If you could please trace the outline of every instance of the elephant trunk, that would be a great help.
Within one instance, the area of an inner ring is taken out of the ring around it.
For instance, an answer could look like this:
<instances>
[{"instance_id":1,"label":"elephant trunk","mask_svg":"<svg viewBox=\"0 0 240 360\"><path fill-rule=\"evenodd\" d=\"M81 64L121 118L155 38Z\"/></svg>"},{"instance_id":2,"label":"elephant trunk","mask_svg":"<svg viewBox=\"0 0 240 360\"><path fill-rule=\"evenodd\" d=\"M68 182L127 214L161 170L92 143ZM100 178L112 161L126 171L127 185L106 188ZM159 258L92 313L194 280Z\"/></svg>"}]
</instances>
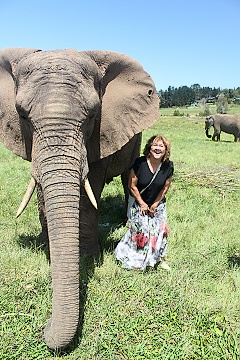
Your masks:
<instances>
[{"instance_id":1,"label":"elephant trunk","mask_svg":"<svg viewBox=\"0 0 240 360\"><path fill-rule=\"evenodd\" d=\"M213 137L209 134L209 128L206 124L205 129L205 133L208 138L209 138Z\"/></svg>"},{"instance_id":2,"label":"elephant trunk","mask_svg":"<svg viewBox=\"0 0 240 360\"><path fill-rule=\"evenodd\" d=\"M85 159L83 165L80 160L80 154L82 159L86 158L86 149L81 145L81 152L76 144L70 149L65 149L63 154L55 147L48 152L49 156L46 155L46 147L42 146L42 150L35 151L33 162L35 167L34 169L38 175L38 180L41 185L44 198L48 230L51 272L52 280L52 316L46 326L44 333L45 341L48 347L53 350L65 348L72 341L77 330L79 318L79 229L80 187L81 183L86 177L88 169Z\"/></svg>"},{"instance_id":3,"label":"elephant trunk","mask_svg":"<svg viewBox=\"0 0 240 360\"><path fill-rule=\"evenodd\" d=\"M59 175L53 178L51 170L51 176L46 175L47 179L42 181L42 185L45 201L48 230L51 267L52 285L53 292L52 297L52 317L47 324L44 334L46 343L50 349L58 349L66 347L71 341L76 333L79 317L79 205L80 183L79 178L75 172L69 170L64 180L63 174L59 180Z\"/></svg>"}]
</instances>

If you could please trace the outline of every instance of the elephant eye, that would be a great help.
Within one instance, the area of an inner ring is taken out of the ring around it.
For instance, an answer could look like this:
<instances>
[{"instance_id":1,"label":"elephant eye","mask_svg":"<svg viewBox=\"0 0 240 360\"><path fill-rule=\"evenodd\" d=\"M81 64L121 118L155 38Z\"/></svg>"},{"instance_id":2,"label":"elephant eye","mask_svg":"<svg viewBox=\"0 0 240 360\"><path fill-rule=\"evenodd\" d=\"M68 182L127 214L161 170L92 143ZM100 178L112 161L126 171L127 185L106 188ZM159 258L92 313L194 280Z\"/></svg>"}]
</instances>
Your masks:
<instances>
[{"instance_id":1,"label":"elephant eye","mask_svg":"<svg viewBox=\"0 0 240 360\"><path fill-rule=\"evenodd\" d=\"M152 89L148 91L148 95L149 97L153 94L153 90Z\"/></svg>"}]
</instances>

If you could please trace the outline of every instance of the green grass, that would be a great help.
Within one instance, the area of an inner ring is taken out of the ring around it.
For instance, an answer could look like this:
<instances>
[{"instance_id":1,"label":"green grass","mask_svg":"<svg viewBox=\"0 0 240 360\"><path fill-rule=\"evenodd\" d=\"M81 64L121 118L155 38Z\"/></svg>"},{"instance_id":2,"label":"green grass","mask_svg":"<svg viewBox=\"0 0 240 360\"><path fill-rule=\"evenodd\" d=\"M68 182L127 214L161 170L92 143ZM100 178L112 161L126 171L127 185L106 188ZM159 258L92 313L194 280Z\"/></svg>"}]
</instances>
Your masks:
<instances>
[{"instance_id":1,"label":"green grass","mask_svg":"<svg viewBox=\"0 0 240 360\"><path fill-rule=\"evenodd\" d=\"M43 340L42 331L51 313L51 281L48 261L38 237L40 226L38 220L36 195L20 218L15 219L15 214L29 179L30 165L0 146L0 324L0 359L63 359L102 360L207 359L239 359L240 311L240 245L239 241L240 193L240 143L234 143L232 135L222 134L220 144L206 138L204 128L204 119L194 115L187 117L174 117L166 113L152 128L145 131L143 143L154 133L161 133L168 137L172 145L172 157L175 167L174 179L168 194L167 206L170 232L167 260L172 270L168 273L161 269L146 272L130 271L121 268L115 261L113 249L127 229L121 224L124 215L123 194L119 177L105 187L102 195L99 225L99 236L103 249L101 261L81 260L81 287L82 319L77 340L68 352L60 354L49 352Z\"/></svg>"},{"instance_id":2,"label":"green grass","mask_svg":"<svg viewBox=\"0 0 240 360\"><path fill-rule=\"evenodd\" d=\"M179 108L161 108L160 111L162 116L173 116L175 110L178 109L180 113L180 114L184 114L184 116L194 117L195 116L199 116L200 113L203 112L204 108L200 105L194 107L188 106L187 106ZM240 107L239 105L229 104L228 107L228 113L240 115ZM209 103L209 107L211 114L217 113L216 112L216 105L210 104Z\"/></svg>"}]
</instances>

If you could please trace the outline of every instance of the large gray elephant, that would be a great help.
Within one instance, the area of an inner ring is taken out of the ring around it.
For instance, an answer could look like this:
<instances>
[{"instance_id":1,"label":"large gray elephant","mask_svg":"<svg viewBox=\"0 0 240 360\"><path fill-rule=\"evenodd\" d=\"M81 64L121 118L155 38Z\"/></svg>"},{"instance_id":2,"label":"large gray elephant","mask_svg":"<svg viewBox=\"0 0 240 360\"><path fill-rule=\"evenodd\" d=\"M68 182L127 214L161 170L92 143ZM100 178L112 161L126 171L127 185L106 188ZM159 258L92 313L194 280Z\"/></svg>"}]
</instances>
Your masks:
<instances>
[{"instance_id":1,"label":"large gray elephant","mask_svg":"<svg viewBox=\"0 0 240 360\"><path fill-rule=\"evenodd\" d=\"M234 141L237 142L240 138L240 119L237 115L223 114L216 114L214 115L210 115L206 117L205 122L205 132L207 137L211 139L211 135L209 135L209 129L212 125L214 128L214 132L211 140L215 140L216 137L218 142L219 140L220 142L220 135L221 131L222 131L229 134L233 134L234 136Z\"/></svg>"},{"instance_id":2,"label":"large gray elephant","mask_svg":"<svg viewBox=\"0 0 240 360\"><path fill-rule=\"evenodd\" d=\"M83 185L88 177L96 202L98 206L104 184L121 173L125 185L129 168L138 155L142 131L153 124L159 117L159 100L153 81L138 62L125 55L107 51L77 51L73 49L48 51L16 48L0 50L0 139L7 148L23 158L32 162L31 173L38 190L40 217L44 233L48 235L53 292L52 309L52 316L45 329L44 334L46 343L50 349L60 349L66 347L73 339L77 329L79 318L79 247L82 253L93 254L99 251L98 238L98 212L87 197Z\"/></svg>"}]
</instances>

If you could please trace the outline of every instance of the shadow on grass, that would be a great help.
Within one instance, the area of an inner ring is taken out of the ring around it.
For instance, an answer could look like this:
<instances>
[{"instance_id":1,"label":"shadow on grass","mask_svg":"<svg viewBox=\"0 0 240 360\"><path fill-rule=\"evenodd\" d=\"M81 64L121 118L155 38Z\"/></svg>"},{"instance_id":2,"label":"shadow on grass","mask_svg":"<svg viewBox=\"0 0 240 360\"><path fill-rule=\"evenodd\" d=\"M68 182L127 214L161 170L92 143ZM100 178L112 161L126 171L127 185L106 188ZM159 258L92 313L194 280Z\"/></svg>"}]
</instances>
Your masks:
<instances>
[{"instance_id":1,"label":"shadow on grass","mask_svg":"<svg viewBox=\"0 0 240 360\"><path fill-rule=\"evenodd\" d=\"M230 268L235 267L240 267L240 256L236 255L231 255L233 256L229 256L228 259L228 264Z\"/></svg>"},{"instance_id":2,"label":"shadow on grass","mask_svg":"<svg viewBox=\"0 0 240 360\"><path fill-rule=\"evenodd\" d=\"M66 355L77 347L81 341L84 322L84 312L87 299L88 289L88 285L95 272L95 267L100 266L103 262L103 256L105 252L112 252L118 242L113 243L111 239L108 240L110 234L117 228L124 225L126 221L125 210L125 204L123 196L119 194L115 196L109 196L101 199L99 214L99 240L101 251L99 255L94 257L92 256L84 256L80 257L80 292L79 296L80 312L78 330L76 335L70 345L63 350L50 352L56 355ZM43 252L50 264L49 247L42 240L41 235L37 236L25 235L20 235L18 239L18 243L21 248L28 248L34 252Z\"/></svg>"},{"instance_id":3,"label":"shadow on grass","mask_svg":"<svg viewBox=\"0 0 240 360\"><path fill-rule=\"evenodd\" d=\"M33 252L38 252L40 251L45 253L46 257L48 260L49 262L49 251L48 247L42 240L41 235L36 236L28 235L21 234L17 240L18 244L21 248L27 248L31 250Z\"/></svg>"},{"instance_id":4,"label":"shadow on grass","mask_svg":"<svg viewBox=\"0 0 240 360\"><path fill-rule=\"evenodd\" d=\"M117 228L124 226L127 220L126 215L126 207L125 202L123 196L119 195L106 197L103 199L101 199L100 209L99 216L99 224L98 228L99 234L99 241L103 252L112 252L116 246L119 240L113 242L109 235L114 232Z\"/></svg>"},{"instance_id":5,"label":"shadow on grass","mask_svg":"<svg viewBox=\"0 0 240 360\"><path fill-rule=\"evenodd\" d=\"M212 143L234 143L234 137L233 140L224 140L220 139L220 141L209 139L204 139L207 141L212 141Z\"/></svg>"}]
</instances>

